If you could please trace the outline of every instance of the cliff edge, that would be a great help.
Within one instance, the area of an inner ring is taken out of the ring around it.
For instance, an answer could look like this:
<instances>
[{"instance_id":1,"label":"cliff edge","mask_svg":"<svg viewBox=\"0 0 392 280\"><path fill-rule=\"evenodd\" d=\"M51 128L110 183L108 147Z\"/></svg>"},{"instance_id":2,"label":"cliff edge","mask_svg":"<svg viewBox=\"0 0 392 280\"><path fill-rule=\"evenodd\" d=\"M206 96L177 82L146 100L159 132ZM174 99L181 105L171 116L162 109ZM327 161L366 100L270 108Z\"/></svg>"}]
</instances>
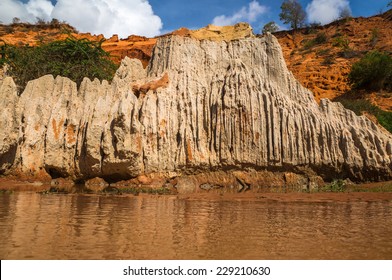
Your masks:
<instances>
[{"instance_id":1,"label":"cliff edge","mask_svg":"<svg viewBox=\"0 0 392 280\"><path fill-rule=\"evenodd\" d=\"M365 117L359 117L339 104L323 99L319 107L310 91L304 88L287 69L278 40L270 34L260 39L253 37L229 41L198 40L194 38L171 35L158 39L148 66L145 70L139 60L124 58L112 83L85 79L79 89L70 79L48 75L30 82L19 97L13 79L7 78L0 82L1 99L0 138L0 174L40 178L48 175L52 178L66 177L81 181L96 177L100 177L112 182L129 179L145 174L167 174L171 178L183 175L214 171L235 172L244 170L286 172L318 175L325 179L348 178L358 181L391 179L392 136L378 127Z\"/></svg>"}]
</instances>

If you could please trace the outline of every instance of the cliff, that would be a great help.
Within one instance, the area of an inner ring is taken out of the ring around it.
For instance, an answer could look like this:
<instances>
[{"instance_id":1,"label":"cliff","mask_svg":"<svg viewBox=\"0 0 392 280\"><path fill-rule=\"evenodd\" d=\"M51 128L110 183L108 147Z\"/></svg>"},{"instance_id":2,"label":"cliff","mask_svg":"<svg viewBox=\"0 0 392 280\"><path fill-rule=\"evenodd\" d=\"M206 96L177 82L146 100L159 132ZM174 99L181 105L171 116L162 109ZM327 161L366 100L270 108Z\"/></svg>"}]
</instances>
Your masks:
<instances>
[{"instance_id":1,"label":"cliff","mask_svg":"<svg viewBox=\"0 0 392 280\"><path fill-rule=\"evenodd\" d=\"M311 92L303 87L287 69L279 43L274 36L226 41L214 41L175 36L159 37L148 66L145 70L139 60L124 58L112 83L85 79L79 89L68 78L46 76L30 82L19 97L12 77L0 81L0 105L2 109L0 121L0 172L5 175L28 176L35 178L52 177L69 177L76 181L99 177L111 182L130 179L145 174L164 174L171 178L212 171L237 172L244 171L259 171L290 172L311 175L318 174L325 179L348 178L359 181L391 179L392 136L378 127L365 117L359 117L339 104L324 100L318 106ZM236 178L241 181L246 180L237 173ZM284 178L289 181L287 173Z\"/></svg>"},{"instance_id":2,"label":"cliff","mask_svg":"<svg viewBox=\"0 0 392 280\"><path fill-rule=\"evenodd\" d=\"M297 31L283 31L274 33L282 48L284 57L289 69L300 82L304 86L312 91L318 103L323 98L333 99L342 95L351 89L347 77L353 63L357 62L367 51L376 50L391 52L392 46L392 9L384 13L367 18L361 17L336 21L324 26L317 26L304 28ZM40 43L66 39L70 34L78 39L86 38L95 42L105 38L101 35L95 35L79 33L72 27L65 24L56 25L50 24L22 24L0 25L0 39L9 44L18 45L35 45ZM102 43L102 47L111 54L114 62L119 64L126 56L139 59L145 68L149 63L157 38L149 38L138 36L131 36L120 40L116 34L111 37ZM184 27L171 33L173 34L199 39L216 40L226 40L237 39L254 36L248 24L238 24L234 26L219 27L211 25L197 30L190 30ZM392 98L390 93L377 94L370 92L365 97L384 110L392 110Z\"/></svg>"},{"instance_id":3,"label":"cliff","mask_svg":"<svg viewBox=\"0 0 392 280\"><path fill-rule=\"evenodd\" d=\"M324 26L320 26L304 28L297 31L282 31L273 33L278 39L282 47L284 57L289 69L302 84L313 92L318 101L324 98L333 99L344 94L351 88L347 78L353 63L357 62L366 53L373 50L378 50L392 54L392 9L384 13L366 18L362 17L345 19L336 21ZM372 96L371 98L375 104L386 110L392 110L392 99L390 94L386 96Z\"/></svg>"}]
</instances>

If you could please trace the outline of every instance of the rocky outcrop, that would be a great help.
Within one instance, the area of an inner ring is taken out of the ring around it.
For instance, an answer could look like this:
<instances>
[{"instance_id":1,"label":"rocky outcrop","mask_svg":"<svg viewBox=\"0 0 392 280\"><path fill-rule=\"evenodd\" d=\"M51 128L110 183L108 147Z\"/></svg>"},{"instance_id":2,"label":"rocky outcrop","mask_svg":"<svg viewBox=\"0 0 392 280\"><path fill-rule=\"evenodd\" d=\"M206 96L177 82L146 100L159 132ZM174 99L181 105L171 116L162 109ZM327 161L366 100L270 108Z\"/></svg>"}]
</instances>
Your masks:
<instances>
[{"instance_id":1,"label":"rocky outcrop","mask_svg":"<svg viewBox=\"0 0 392 280\"><path fill-rule=\"evenodd\" d=\"M217 26L211 24L205 27L195 30L190 30L186 28L181 28L171 33L173 35L177 35L181 36L194 38L200 40L224 41L239 40L237 39L250 38L255 37L252 27L247 23L238 23L231 26Z\"/></svg>"},{"instance_id":2,"label":"rocky outcrop","mask_svg":"<svg viewBox=\"0 0 392 280\"><path fill-rule=\"evenodd\" d=\"M174 36L160 37L146 70L138 60L124 59L112 83L85 79L78 90L75 83L66 78L46 76L30 82L20 97L11 78L5 78L0 84L2 114L0 121L0 173L38 177L47 172L52 178L65 177L81 180L99 177L109 181L127 180L145 174L165 174L168 178L214 171L232 172L237 179L226 177L240 185L247 180L234 172L240 171L259 172L272 171L282 174L279 180L293 181L294 173L304 174L309 178L317 174L325 179L346 178L363 181L391 179L392 136L379 128L365 117L359 117L339 104L324 99L319 107L311 92L300 85L286 67L278 41L271 34L261 38L250 38L228 41L197 40L193 38ZM217 185L202 181L204 188L213 188Z\"/></svg>"}]
</instances>

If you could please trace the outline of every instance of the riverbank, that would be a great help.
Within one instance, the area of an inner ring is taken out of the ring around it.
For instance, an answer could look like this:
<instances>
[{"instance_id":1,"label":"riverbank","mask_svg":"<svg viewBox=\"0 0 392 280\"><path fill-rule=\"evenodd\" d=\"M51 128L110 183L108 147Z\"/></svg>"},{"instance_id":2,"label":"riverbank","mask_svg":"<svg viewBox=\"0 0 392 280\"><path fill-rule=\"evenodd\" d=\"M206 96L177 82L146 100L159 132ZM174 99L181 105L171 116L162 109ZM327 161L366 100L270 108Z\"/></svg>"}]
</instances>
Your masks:
<instances>
[{"instance_id":1,"label":"riverbank","mask_svg":"<svg viewBox=\"0 0 392 280\"><path fill-rule=\"evenodd\" d=\"M70 195L107 196L119 197L132 196L159 198L164 196L184 200L212 200L235 201L287 202L313 202L317 203L328 202L347 202L362 201L366 202L375 201L392 201L392 181L372 183L356 184L345 184L339 188L330 187L337 182L335 182L313 191L296 191L279 188L265 188L251 189L241 192L232 190L224 189L199 190L198 192L188 193L179 193L174 187L159 188L149 187L146 185L132 188L108 186L100 191L94 191L88 188L84 185L67 185L63 184L60 186L48 183L29 181L22 181L0 178L0 195L5 193L24 192L34 192L46 195L62 195L66 194Z\"/></svg>"}]
</instances>

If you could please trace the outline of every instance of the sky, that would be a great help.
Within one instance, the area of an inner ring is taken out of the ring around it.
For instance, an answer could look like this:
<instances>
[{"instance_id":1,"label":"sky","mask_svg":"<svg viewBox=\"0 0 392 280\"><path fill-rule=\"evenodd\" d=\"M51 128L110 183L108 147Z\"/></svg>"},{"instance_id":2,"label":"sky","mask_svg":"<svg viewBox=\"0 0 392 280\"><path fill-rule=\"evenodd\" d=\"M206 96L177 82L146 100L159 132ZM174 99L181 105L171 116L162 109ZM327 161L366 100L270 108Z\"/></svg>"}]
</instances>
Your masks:
<instances>
[{"instance_id":1,"label":"sky","mask_svg":"<svg viewBox=\"0 0 392 280\"><path fill-rule=\"evenodd\" d=\"M247 22L251 24L255 33L259 33L263 26L270 21L275 21L282 30L290 28L279 20L280 7L283 1L269 0L186 0L60 0L0 0L0 22L7 24L12 22L13 18L18 17L21 21L35 23L37 17L49 21L53 18L69 23L81 32L89 32L93 34L102 34L108 38L117 33L121 39L133 34L151 37L170 32L181 27L186 27L190 29L198 29L209 24L222 25L230 25L240 22ZM387 4L392 0L374 0L370 1L358 0L298 0L307 14L307 23L317 22L325 24L337 19L341 10L346 8L350 9L354 17L362 16L367 17L387 10Z\"/></svg>"}]
</instances>

